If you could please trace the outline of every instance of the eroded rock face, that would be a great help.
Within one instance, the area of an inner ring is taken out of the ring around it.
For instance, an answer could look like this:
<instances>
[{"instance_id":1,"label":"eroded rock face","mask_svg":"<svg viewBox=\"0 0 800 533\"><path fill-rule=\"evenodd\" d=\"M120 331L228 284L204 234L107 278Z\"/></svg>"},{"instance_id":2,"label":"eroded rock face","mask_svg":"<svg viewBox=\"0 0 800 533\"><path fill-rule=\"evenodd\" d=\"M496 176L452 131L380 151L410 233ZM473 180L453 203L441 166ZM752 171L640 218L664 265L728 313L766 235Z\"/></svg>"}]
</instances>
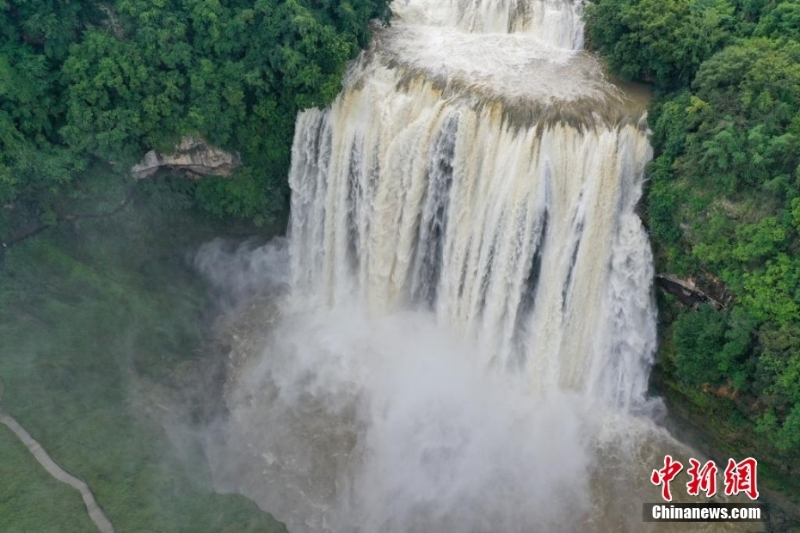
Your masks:
<instances>
[{"instance_id":1,"label":"eroded rock face","mask_svg":"<svg viewBox=\"0 0 800 533\"><path fill-rule=\"evenodd\" d=\"M689 307L696 308L699 304L707 303L711 305L717 310L723 309L725 305L708 294L697 288L692 280L682 280L674 276L667 274L661 274L656 276L656 284L667 292L676 296L680 302Z\"/></svg>"},{"instance_id":2,"label":"eroded rock face","mask_svg":"<svg viewBox=\"0 0 800 533\"><path fill-rule=\"evenodd\" d=\"M160 154L154 151L147 152L141 162L131 168L131 173L136 180L149 178L162 170L169 170L183 172L189 179L199 179L205 176L213 176L230 177L234 169L241 165L240 156L236 153L230 153L215 147L200 138L184 137L173 153L168 155Z\"/></svg>"}]
</instances>

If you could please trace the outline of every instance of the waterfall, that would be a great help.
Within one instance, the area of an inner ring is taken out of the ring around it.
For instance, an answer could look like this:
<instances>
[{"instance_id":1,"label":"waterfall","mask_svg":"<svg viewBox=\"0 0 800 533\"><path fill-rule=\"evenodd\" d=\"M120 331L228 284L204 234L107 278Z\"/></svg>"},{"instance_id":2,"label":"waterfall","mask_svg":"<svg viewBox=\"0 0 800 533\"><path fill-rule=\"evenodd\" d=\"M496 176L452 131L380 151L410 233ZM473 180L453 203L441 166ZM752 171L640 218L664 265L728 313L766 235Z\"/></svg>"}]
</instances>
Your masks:
<instances>
[{"instance_id":1,"label":"waterfall","mask_svg":"<svg viewBox=\"0 0 800 533\"><path fill-rule=\"evenodd\" d=\"M328 109L310 109L298 115L289 178L292 191L289 243L257 252L267 257L232 264L274 264L277 257L289 264L270 309L234 327L231 374L226 396L230 412L209 448L217 489L242 492L297 532L392 533L639 532L649 530L641 520L641 501L658 501L660 491L648 480L667 452L677 456L687 451L648 419L647 379L656 344L652 257L647 235L636 213L650 151L643 105L606 79L598 59L583 50L582 0L395 0L392 27L374 29L374 43L350 67L342 92Z\"/></svg>"},{"instance_id":2,"label":"waterfall","mask_svg":"<svg viewBox=\"0 0 800 533\"><path fill-rule=\"evenodd\" d=\"M487 364L526 373L535 389L575 389L603 402L631 406L644 401L648 368L655 346L655 310L651 295L652 270L648 239L634 211L640 195L644 168L651 155L641 111L625 105L623 94L604 79L592 57L569 48L551 51L557 45L579 46L581 2L485 2L410 2L397 6L401 22L379 35L374 48L353 67L342 94L328 111L308 110L298 117L290 181L292 189L291 258L295 293L330 306L360 300L374 313L428 307L442 323L483 347ZM438 26L421 25L452 24L462 35L453 39ZM463 31L513 32L474 35ZM507 91L509 82L520 86Z\"/></svg>"},{"instance_id":3,"label":"waterfall","mask_svg":"<svg viewBox=\"0 0 800 533\"><path fill-rule=\"evenodd\" d=\"M490 34L517 33L532 35L553 46L575 50L580 49L583 44L583 31L582 16L584 0L543 0L539 1L521 0L476 0L472 1L458 0L398 0L392 7L396 18L418 26L431 25L455 28L466 32Z\"/></svg>"}]
</instances>

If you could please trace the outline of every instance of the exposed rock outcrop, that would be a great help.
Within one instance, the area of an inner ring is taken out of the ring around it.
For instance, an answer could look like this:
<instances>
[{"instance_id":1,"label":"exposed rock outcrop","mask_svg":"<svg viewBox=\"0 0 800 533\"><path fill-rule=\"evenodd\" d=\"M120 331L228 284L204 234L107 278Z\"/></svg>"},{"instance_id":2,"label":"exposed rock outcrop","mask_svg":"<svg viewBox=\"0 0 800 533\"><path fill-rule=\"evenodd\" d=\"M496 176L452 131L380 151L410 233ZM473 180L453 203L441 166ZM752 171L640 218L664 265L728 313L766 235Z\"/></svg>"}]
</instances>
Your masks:
<instances>
[{"instance_id":1,"label":"exposed rock outcrop","mask_svg":"<svg viewBox=\"0 0 800 533\"><path fill-rule=\"evenodd\" d=\"M161 171L179 171L191 179L199 179L205 176L213 176L230 177L234 169L241 165L240 156L236 153L230 153L213 146L202 139L191 137L184 137L171 155L164 155L153 151L147 152L141 162L131 168L131 173L136 180L149 178Z\"/></svg>"},{"instance_id":2,"label":"exposed rock outcrop","mask_svg":"<svg viewBox=\"0 0 800 533\"><path fill-rule=\"evenodd\" d=\"M674 276L668 274L656 275L656 284L669 293L674 295L685 305L693 308L703 303L708 303L718 310L725 308L723 303L715 299L695 286L691 280L682 280Z\"/></svg>"}]
</instances>

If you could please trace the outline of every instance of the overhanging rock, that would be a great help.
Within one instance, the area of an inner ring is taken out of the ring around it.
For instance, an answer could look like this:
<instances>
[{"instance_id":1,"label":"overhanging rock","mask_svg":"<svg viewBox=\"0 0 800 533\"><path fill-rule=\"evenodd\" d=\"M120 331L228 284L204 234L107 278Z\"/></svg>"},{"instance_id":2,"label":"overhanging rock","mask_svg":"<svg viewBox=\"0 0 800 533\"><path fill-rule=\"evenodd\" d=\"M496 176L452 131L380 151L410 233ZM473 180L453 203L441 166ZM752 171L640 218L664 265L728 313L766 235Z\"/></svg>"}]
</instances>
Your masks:
<instances>
[{"instance_id":1,"label":"overhanging rock","mask_svg":"<svg viewBox=\"0 0 800 533\"><path fill-rule=\"evenodd\" d=\"M168 155L160 154L153 150L147 152L141 162L131 168L131 174L137 180L149 178L161 171L179 171L191 179L199 179L205 176L231 177L234 169L241 165L241 161L238 153L230 153L215 147L200 138L184 137L173 153Z\"/></svg>"},{"instance_id":2,"label":"overhanging rock","mask_svg":"<svg viewBox=\"0 0 800 533\"><path fill-rule=\"evenodd\" d=\"M674 295L685 305L693 308L703 303L707 303L713 306L715 309L720 310L726 307L722 303L705 293L698 288L690 281L682 280L674 276L668 274L656 275L656 284L667 292Z\"/></svg>"}]
</instances>

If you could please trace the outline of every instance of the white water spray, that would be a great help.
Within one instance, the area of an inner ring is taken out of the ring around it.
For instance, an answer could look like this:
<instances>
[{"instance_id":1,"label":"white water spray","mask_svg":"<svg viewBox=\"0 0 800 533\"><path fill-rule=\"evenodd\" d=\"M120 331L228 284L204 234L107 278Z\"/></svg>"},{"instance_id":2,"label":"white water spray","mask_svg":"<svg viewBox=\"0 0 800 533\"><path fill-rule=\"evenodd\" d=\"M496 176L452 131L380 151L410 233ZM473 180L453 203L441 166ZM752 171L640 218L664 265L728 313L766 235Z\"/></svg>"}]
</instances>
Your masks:
<instances>
[{"instance_id":1,"label":"white water spray","mask_svg":"<svg viewBox=\"0 0 800 533\"><path fill-rule=\"evenodd\" d=\"M342 93L328 110L308 110L298 116L291 171L292 213L288 258L292 291L278 304L279 318L268 330L265 350L237 368L229 385L230 419L225 423L222 449L213 455L217 485L243 492L289 525L290 530L374 533L527 533L533 531L643 531L640 502L658 500L659 490L647 480L666 452L681 453L668 435L637 415L647 411L646 383L656 344L652 259L647 236L635 211L650 153L642 109L606 80L596 59L582 51L581 0L396 0L393 28L376 30L374 46L352 66Z\"/></svg>"}]
</instances>

